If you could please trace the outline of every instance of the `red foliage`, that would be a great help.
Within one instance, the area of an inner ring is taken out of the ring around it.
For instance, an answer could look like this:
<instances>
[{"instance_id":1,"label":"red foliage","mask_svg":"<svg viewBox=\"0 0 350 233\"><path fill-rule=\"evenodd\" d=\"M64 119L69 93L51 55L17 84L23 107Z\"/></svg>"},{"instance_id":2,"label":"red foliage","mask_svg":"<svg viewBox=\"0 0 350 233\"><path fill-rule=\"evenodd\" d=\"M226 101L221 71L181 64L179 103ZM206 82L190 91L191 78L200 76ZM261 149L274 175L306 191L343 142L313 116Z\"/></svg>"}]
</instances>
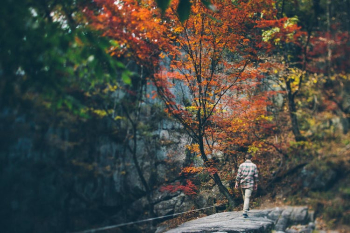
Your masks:
<instances>
[{"instance_id":1,"label":"red foliage","mask_svg":"<svg viewBox=\"0 0 350 233\"><path fill-rule=\"evenodd\" d=\"M302 28L295 23L288 22L292 19L285 17L280 19L266 20L262 20L258 22L256 27L261 28L265 30L267 29L278 28L278 31L275 31L275 32L270 39L270 40L274 41L278 38L279 42L292 43L301 45L301 41L300 38L306 36L306 35L307 34L300 29Z\"/></svg>"},{"instance_id":2,"label":"red foliage","mask_svg":"<svg viewBox=\"0 0 350 233\"><path fill-rule=\"evenodd\" d=\"M331 33L325 32L318 32L314 35L310 37L310 46L308 47L307 56L308 61L307 68L308 71L314 73L327 73L328 64L330 67L330 69L336 73L346 73L350 72L350 61L349 57L350 51L350 36L349 32L342 32L336 31Z\"/></svg>"},{"instance_id":3,"label":"red foliage","mask_svg":"<svg viewBox=\"0 0 350 233\"><path fill-rule=\"evenodd\" d=\"M197 167L189 166L191 167L187 167L183 168L180 174L181 176L186 177L192 176L197 174L203 171L203 168L201 167Z\"/></svg>"},{"instance_id":4,"label":"red foliage","mask_svg":"<svg viewBox=\"0 0 350 233\"><path fill-rule=\"evenodd\" d=\"M158 64L159 60L159 54L172 46L168 39L162 34L165 30L165 26L161 23L159 11L156 8L155 1L149 0L138 1L136 0L123 0L119 1L109 0L94 0L95 4L100 8L98 12L86 8L84 11L92 27L104 33L102 35L110 38L114 41L115 46L110 49L110 54L118 58L130 58L135 61L148 67Z\"/></svg>"},{"instance_id":5,"label":"red foliage","mask_svg":"<svg viewBox=\"0 0 350 233\"><path fill-rule=\"evenodd\" d=\"M185 185L181 185L180 182L178 182L174 185L169 185L161 187L160 190L162 192L169 192L173 193L178 191L182 191L185 194L190 196L193 195L197 194L197 188L193 183L191 180L186 180L186 184Z\"/></svg>"}]
</instances>

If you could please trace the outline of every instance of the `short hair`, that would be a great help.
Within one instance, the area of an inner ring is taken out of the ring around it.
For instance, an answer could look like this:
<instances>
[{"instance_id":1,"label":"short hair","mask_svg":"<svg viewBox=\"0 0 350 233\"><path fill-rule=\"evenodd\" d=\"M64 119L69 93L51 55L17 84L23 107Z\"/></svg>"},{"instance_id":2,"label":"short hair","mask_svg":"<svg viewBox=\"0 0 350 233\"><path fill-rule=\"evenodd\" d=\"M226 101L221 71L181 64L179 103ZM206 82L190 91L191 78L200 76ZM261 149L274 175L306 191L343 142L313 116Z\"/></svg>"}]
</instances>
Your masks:
<instances>
[{"instance_id":1,"label":"short hair","mask_svg":"<svg viewBox=\"0 0 350 233\"><path fill-rule=\"evenodd\" d=\"M245 157L247 159L251 159L252 157L252 155L250 154L246 154Z\"/></svg>"}]
</instances>

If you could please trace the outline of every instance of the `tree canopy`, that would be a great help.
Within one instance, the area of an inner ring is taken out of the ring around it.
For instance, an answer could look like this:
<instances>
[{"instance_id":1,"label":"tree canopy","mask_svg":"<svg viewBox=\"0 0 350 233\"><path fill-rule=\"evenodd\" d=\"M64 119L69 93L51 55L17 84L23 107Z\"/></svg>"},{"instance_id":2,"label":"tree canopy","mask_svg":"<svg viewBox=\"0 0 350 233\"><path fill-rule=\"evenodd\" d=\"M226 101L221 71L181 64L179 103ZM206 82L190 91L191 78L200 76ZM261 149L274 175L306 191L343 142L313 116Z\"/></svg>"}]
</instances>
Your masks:
<instances>
[{"instance_id":1,"label":"tree canopy","mask_svg":"<svg viewBox=\"0 0 350 233\"><path fill-rule=\"evenodd\" d=\"M153 196L158 190L171 193L181 192L192 198L207 188L217 187L229 209L235 208L241 194L232 189L233 173L247 152L253 154L253 159L258 162L264 182L258 194L268 193L274 183L315 161L323 160L325 153L335 153L336 161L347 161L350 104L349 99L350 1L310 0L118 0L65 0L59 1L3 0L0 10L0 146L1 189L9 189L0 199L5 200L7 209L20 209L11 198L16 195L24 207L14 214L14 219L23 217L30 210L28 206L43 202L54 203L41 212L35 212L31 219L42 219L55 205L61 212L50 219L53 225L63 225L59 230L69 231L113 221L114 214L124 212L123 221L132 215L118 209L145 197L144 208L147 216L156 217L158 201ZM96 211L87 218L99 215L95 223L81 222L84 210ZM116 191L123 204L112 198L105 201L104 194ZM309 190L296 182L291 186L307 195ZM348 196L346 187L339 186L340 200ZM128 178L141 183L133 191L130 187ZM170 131L176 131L181 139L177 141L168 135ZM28 222L18 232L36 228ZM329 205L320 198L314 202L325 207ZM45 190L37 198L33 197L34 190ZM168 148L186 141L184 148ZM56 218L60 220L65 213L64 224L54 223ZM181 154L181 161L172 158L173 154ZM2 210L0 217L13 218ZM130 196L122 196L120 190L130 192ZM91 192L87 198L86 191L95 188L95 192ZM106 150L103 143L108 144L112 149ZM110 208L109 203L120 203ZM339 152L331 147L344 149ZM108 151L108 157L100 151ZM95 197L103 189L103 195ZM44 192L53 192L46 197ZM45 232L45 225L39 232Z\"/></svg>"}]
</instances>

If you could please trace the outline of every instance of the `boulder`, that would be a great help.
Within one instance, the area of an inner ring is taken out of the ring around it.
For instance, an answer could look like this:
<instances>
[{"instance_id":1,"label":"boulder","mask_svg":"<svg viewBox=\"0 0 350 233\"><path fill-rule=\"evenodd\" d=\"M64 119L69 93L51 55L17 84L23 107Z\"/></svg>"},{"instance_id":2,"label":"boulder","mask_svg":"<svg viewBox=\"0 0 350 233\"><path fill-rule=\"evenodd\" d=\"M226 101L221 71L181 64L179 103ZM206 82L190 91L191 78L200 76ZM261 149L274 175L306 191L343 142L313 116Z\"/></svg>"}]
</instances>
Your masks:
<instances>
[{"instance_id":1,"label":"boulder","mask_svg":"<svg viewBox=\"0 0 350 233\"><path fill-rule=\"evenodd\" d=\"M257 233L270 232L274 226L273 221L267 218L258 217L254 217L254 213L250 218L246 219L242 217L240 212L222 212L224 213L219 213L202 218L190 221L183 224L177 228L167 231L167 233L196 232L244 232Z\"/></svg>"},{"instance_id":2,"label":"boulder","mask_svg":"<svg viewBox=\"0 0 350 233\"><path fill-rule=\"evenodd\" d=\"M287 207L287 208L283 210L276 224L275 229L277 231L283 231L287 228L289 221L290 216L292 212L292 207Z\"/></svg>"},{"instance_id":3,"label":"boulder","mask_svg":"<svg viewBox=\"0 0 350 233\"><path fill-rule=\"evenodd\" d=\"M327 164L319 162L316 166L312 164L306 166L302 169L300 179L304 188L307 188L311 190L325 190L329 189L334 182L338 176L338 172L329 164Z\"/></svg>"},{"instance_id":4,"label":"boulder","mask_svg":"<svg viewBox=\"0 0 350 233\"><path fill-rule=\"evenodd\" d=\"M310 224L306 226L302 226L300 224L306 223L308 220L308 207L293 207L287 206L287 207L259 210L253 210L249 211L249 218L243 218L240 211L218 213L205 217L187 222L174 229L167 231L167 233L180 233L185 232L189 233L202 232L240 232L261 233L270 232L274 229L276 233L288 232L305 233L312 232L314 225ZM300 226L299 228L295 227L286 228L292 224L299 224ZM158 233L162 232L159 228Z\"/></svg>"}]
</instances>

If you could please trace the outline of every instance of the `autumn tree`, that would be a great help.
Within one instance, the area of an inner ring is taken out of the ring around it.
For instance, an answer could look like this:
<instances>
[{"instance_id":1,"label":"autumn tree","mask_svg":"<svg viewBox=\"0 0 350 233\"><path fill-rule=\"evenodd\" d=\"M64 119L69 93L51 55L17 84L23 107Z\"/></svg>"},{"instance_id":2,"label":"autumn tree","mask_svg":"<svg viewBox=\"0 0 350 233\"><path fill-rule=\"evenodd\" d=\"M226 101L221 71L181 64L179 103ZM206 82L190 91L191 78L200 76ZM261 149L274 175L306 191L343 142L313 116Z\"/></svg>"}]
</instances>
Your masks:
<instances>
[{"instance_id":1,"label":"autumn tree","mask_svg":"<svg viewBox=\"0 0 350 233\"><path fill-rule=\"evenodd\" d=\"M233 141L219 140L219 132L233 130L232 125L240 124L239 120L230 125L230 117L240 111L238 106L244 106L251 107L252 95L263 78L262 73L269 64L260 59L262 53L266 52L269 46L264 46L259 21L274 21L275 11L273 7L273 1L213 1L210 10L199 1L192 1L191 15L185 22L181 22L173 5L166 12L164 21L167 25L166 34L175 48L161 54L165 62L160 71L154 76L154 82L158 89L158 95L163 99L168 113L177 119L194 141L193 149L202 159L206 168L211 174L220 191L227 199L231 207L235 206L234 200L228 190L223 184L220 172L214 166L208 156L213 155L214 149L224 148ZM219 148L215 148L211 145L220 145ZM263 106L267 103L262 101ZM228 121L228 125L223 122Z\"/></svg>"},{"instance_id":2,"label":"autumn tree","mask_svg":"<svg viewBox=\"0 0 350 233\"><path fill-rule=\"evenodd\" d=\"M264 143L264 139L273 134L276 130L272 115L267 111L267 107L272 104L271 100L275 92L263 90L261 87L249 87L246 91L254 92L244 98L238 99L229 96L225 106L217 106L222 109L214 115L212 127L207 131L211 138L216 138L215 143L212 143L212 146L215 151L221 151L225 154L231 156L234 162L233 166L238 169L238 155L242 152L248 152L254 154L254 155L265 150L268 146ZM229 107L232 111L225 110ZM227 172L231 172L229 168Z\"/></svg>"},{"instance_id":3,"label":"autumn tree","mask_svg":"<svg viewBox=\"0 0 350 233\"><path fill-rule=\"evenodd\" d=\"M305 137L300 132L297 113L296 97L301 87L303 79L303 70L305 70L306 60L306 55L302 51L306 49L308 42L304 32L300 30L297 18L289 18L285 17L272 21L262 21L261 24L265 29L263 36L263 40L271 45L273 50L276 55L277 59L269 58L273 64L269 69L278 75L276 81L284 92L288 106L288 108L293 134L296 141L304 141ZM295 72L296 68L300 70L300 72ZM301 52L302 56L298 53Z\"/></svg>"},{"instance_id":4,"label":"autumn tree","mask_svg":"<svg viewBox=\"0 0 350 233\"><path fill-rule=\"evenodd\" d=\"M275 22L275 12L272 1L261 2L257 1L215 1L208 5L201 1L188 2L191 12L189 19L184 21L178 9L183 5L175 0L161 17L153 2L126 0L117 4L113 1L95 1L102 8L98 13L86 10L94 28L101 30L105 36L114 40L115 44L110 50L110 54L117 59L132 59L147 69L157 88L159 97L163 99L168 113L177 119L195 142L191 147L193 152L198 153L222 193L229 201L230 206L234 206L233 200L227 189L222 183L219 172L213 165L208 156L219 150L227 151L231 144L236 142L238 146L252 146L254 140L249 140L238 142L239 133L230 134L236 140L219 140L224 135L223 131L234 130L236 124L248 125L255 128L262 122L264 117L268 118L264 108L268 102L266 96L259 94L261 80L265 77L261 74L268 71L269 63L262 59L264 53L270 49L270 45L263 42L262 27L268 27ZM239 120L248 116L253 119L247 124ZM248 128L239 127L241 132ZM235 122L228 120L237 118ZM246 105L245 109L240 107Z\"/></svg>"},{"instance_id":5,"label":"autumn tree","mask_svg":"<svg viewBox=\"0 0 350 233\"><path fill-rule=\"evenodd\" d=\"M93 1L100 10L96 11L86 6L84 13L88 17L92 28L100 31L105 38L109 38L113 44L108 51L112 58L125 63L127 68L133 70L132 76L122 75L116 88L112 88L107 84L105 90L97 94L104 100L94 110L100 113L105 117L109 117L118 131L116 134L118 139L122 141L127 150L131 155L138 177L142 184L148 202L149 212L151 216L155 215L153 208L154 204L151 197L151 193L154 185L151 180L154 174L152 170L147 172L153 173L147 178L139 160L140 143L140 138L145 141L151 140L147 130L151 126L147 125L158 112L156 110L152 115L144 115L145 109L150 108L152 104L149 97L150 92L147 92L147 85L149 76L157 66L159 62L159 54L163 51L167 50L171 45L168 40L161 34L165 31L165 27L161 22L159 9L157 9L154 1L147 1L125 0L116 2L112 0L108 1ZM147 150L148 146L146 142L142 150ZM154 141L148 144L157 144ZM123 96L118 98L115 96Z\"/></svg>"},{"instance_id":6,"label":"autumn tree","mask_svg":"<svg viewBox=\"0 0 350 233\"><path fill-rule=\"evenodd\" d=\"M325 13L321 16L323 20L312 34L309 45L307 49L307 61L306 68L307 76L310 86L317 92L313 92L313 99L307 103L312 104L314 110L325 110L329 113L323 114L324 118L331 122L331 118L340 118L343 126L343 131L345 134L348 130L350 108L348 108L348 89L350 74L348 54L350 50L349 44L350 36L348 29L349 15L348 10L350 5L345 2L325 1L319 7Z\"/></svg>"},{"instance_id":7,"label":"autumn tree","mask_svg":"<svg viewBox=\"0 0 350 233\"><path fill-rule=\"evenodd\" d=\"M281 61L285 64L275 70L279 74L283 89L286 91L286 99L288 103L292 129L296 141L301 141L306 139L298 129L303 126L298 119L298 107L312 104L313 108L321 104L319 99L324 99L322 103L329 106L325 108L335 109L333 105L338 105L338 109L344 112L343 102L344 98L342 89L342 82L347 82L347 75L348 60L346 56L349 46L346 45L349 39L349 33L347 32L349 19L349 4L341 1L308 1L277 1L280 8L280 17L288 16L295 20L288 22L300 27L294 27L294 32L276 25L274 27L286 35L293 35L288 41L275 37L276 54L280 54ZM323 97L315 94L315 90L323 91ZM305 104L296 104L301 102ZM312 94L312 96L306 96Z\"/></svg>"},{"instance_id":8,"label":"autumn tree","mask_svg":"<svg viewBox=\"0 0 350 233\"><path fill-rule=\"evenodd\" d=\"M146 0L142 1L130 0L125 0L117 2L110 0L106 1L98 0L94 0L95 4L99 7L100 10L96 12L90 8L85 8L84 12L88 17L92 27L102 32L102 34L105 38L109 38L113 44L109 49L109 54L116 60L127 60L135 62L139 65L143 65L145 70L152 70L159 62L159 55L161 51L167 50L171 45L168 40L163 34L166 29L160 18L160 12L156 8L155 1Z\"/></svg>"}]
</instances>

